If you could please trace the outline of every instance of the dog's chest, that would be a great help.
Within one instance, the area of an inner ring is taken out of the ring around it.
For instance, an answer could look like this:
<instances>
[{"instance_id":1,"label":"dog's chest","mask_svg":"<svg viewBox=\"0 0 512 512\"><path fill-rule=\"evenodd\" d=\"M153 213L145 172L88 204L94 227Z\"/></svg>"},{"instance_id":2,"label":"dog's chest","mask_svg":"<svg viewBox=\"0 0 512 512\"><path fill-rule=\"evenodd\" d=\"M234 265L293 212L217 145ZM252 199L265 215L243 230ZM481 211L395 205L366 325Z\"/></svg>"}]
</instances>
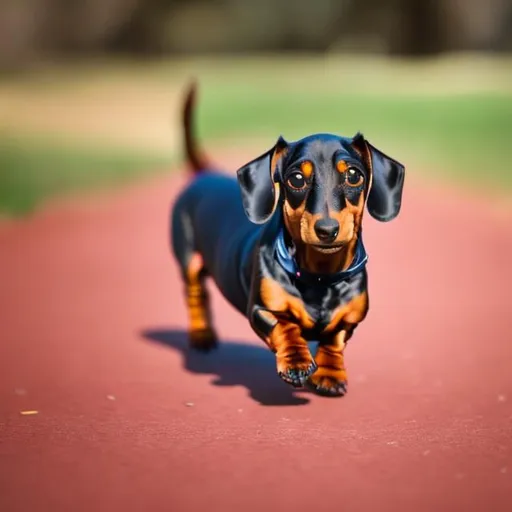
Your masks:
<instances>
[{"instance_id":1,"label":"dog's chest","mask_svg":"<svg viewBox=\"0 0 512 512\"><path fill-rule=\"evenodd\" d=\"M316 331L321 331L331 322L333 314L339 307L349 302L354 297L354 292L348 283L342 282L335 286L331 287L301 287L300 284L297 288L299 292L305 308L312 321L314 322Z\"/></svg>"}]
</instances>

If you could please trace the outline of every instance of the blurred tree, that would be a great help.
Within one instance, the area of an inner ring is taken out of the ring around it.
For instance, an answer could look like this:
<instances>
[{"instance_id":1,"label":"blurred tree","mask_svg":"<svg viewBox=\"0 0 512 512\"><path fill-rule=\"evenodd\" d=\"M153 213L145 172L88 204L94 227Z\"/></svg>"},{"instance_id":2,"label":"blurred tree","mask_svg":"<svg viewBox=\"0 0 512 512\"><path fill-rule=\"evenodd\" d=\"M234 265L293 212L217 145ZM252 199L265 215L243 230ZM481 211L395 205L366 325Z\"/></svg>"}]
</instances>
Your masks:
<instances>
[{"instance_id":1,"label":"blurred tree","mask_svg":"<svg viewBox=\"0 0 512 512\"><path fill-rule=\"evenodd\" d=\"M0 65L3 70L14 70L22 68L27 65L30 61L37 57L38 52L37 49L41 43L42 33L41 18L43 15L43 6L41 2L26 1L22 2L15 0L4 0L0 5Z\"/></svg>"},{"instance_id":2,"label":"blurred tree","mask_svg":"<svg viewBox=\"0 0 512 512\"><path fill-rule=\"evenodd\" d=\"M396 15L397 23L390 40L390 53L412 56L423 56L442 52L446 43L444 30L442 30L441 16L442 12L441 5L443 0L412 1L408 0L393 0L389 6Z\"/></svg>"},{"instance_id":3,"label":"blurred tree","mask_svg":"<svg viewBox=\"0 0 512 512\"><path fill-rule=\"evenodd\" d=\"M50 35L52 42L52 46L56 49L67 52L101 51L116 34L126 25L140 0L46 0L48 17L50 24Z\"/></svg>"},{"instance_id":4,"label":"blurred tree","mask_svg":"<svg viewBox=\"0 0 512 512\"><path fill-rule=\"evenodd\" d=\"M512 35L512 2L508 0L447 0L443 3L444 11L443 21L447 36L446 50L460 50L503 51L510 47L510 39Z\"/></svg>"},{"instance_id":5,"label":"blurred tree","mask_svg":"<svg viewBox=\"0 0 512 512\"><path fill-rule=\"evenodd\" d=\"M143 53L160 53L165 51L165 32L168 27L169 20L180 7L183 8L188 4L193 4L194 0L186 1L188 0L135 0L134 4L125 23L109 40L106 45L109 50L125 52L136 54Z\"/></svg>"},{"instance_id":6,"label":"blurred tree","mask_svg":"<svg viewBox=\"0 0 512 512\"><path fill-rule=\"evenodd\" d=\"M430 55L452 50L504 51L512 47L512 2L508 0L367 0L363 3L354 0L194 0L0 0L0 65L3 69L22 67L45 56L57 56L66 53L74 55L103 52L127 52L132 54L291 51L322 52L335 49L346 51L379 52L413 56Z\"/></svg>"}]
</instances>

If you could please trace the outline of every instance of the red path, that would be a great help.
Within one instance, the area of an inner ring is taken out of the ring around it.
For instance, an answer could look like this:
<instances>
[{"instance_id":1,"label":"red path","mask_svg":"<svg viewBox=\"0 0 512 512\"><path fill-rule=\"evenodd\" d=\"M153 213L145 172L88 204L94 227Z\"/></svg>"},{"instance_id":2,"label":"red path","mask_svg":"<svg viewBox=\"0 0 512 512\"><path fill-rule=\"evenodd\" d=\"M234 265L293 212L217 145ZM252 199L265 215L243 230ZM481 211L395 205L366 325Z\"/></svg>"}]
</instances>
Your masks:
<instances>
[{"instance_id":1,"label":"red path","mask_svg":"<svg viewBox=\"0 0 512 512\"><path fill-rule=\"evenodd\" d=\"M512 511L512 339L511 282L512 240L509 219L497 220L486 216L484 200L454 202L452 197L414 188L410 179L400 219L384 226L366 217L365 241L370 255L371 313L348 348L349 392L344 399L329 399L294 391L275 376L273 356L256 339L245 321L214 292L217 327L225 342L214 355L188 354L183 336L184 308L176 269L167 252L167 215L170 199L181 182L171 177L117 193L115 197L54 209L22 223L0 228L0 368L0 508L1 512L148 511L152 512L317 510L329 511ZM38 409L39 415L21 417L20 410Z\"/></svg>"}]
</instances>

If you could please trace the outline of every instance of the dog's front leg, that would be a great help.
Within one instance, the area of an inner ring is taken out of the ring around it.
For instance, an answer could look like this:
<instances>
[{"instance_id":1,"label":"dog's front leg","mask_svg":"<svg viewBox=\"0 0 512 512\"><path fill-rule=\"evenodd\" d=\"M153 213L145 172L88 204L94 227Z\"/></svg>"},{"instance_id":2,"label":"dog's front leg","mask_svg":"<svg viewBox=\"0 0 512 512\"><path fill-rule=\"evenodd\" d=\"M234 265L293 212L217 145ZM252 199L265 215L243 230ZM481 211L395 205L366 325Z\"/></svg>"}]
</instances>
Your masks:
<instances>
[{"instance_id":1,"label":"dog's front leg","mask_svg":"<svg viewBox=\"0 0 512 512\"><path fill-rule=\"evenodd\" d=\"M300 327L295 323L278 321L274 328L270 334L268 342L271 349L275 352L278 375L286 382L296 387L302 387L305 383L308 377L314 373L316 369L316 364L311 354L306 340L302 337Z\"/></svg>"},{"instance_id":2,"label":"dog's front leg","mask_svg":"<svg viewBox=\"0 0 512 512\"><path fill-rule=\"evenodd\" d=\"M307 383L310 388L319 394L327 396L342 396L346 394L347 390L347 374L344 361L344 351L347 342L351 335L350 330L344 329L337 333L320 340L315 357L315 361L318 367L315 373L309 377Z\"/></svg>"},{"instance_id":3,"label":"dog's front leg","mask_svg":"<svg viewBox=\"0 0 512 512\"><path fill-rule=\"evenodd\" d=\"M251 324L256 333L263 339L276 356L277 373L284 381L296 387L302 387L308 378L316 369L316 364L310 352L307 342L302 336L301 327L293 319L283 318L267 310L255 308L251 317Z\"/></svg>"}]
</instances>

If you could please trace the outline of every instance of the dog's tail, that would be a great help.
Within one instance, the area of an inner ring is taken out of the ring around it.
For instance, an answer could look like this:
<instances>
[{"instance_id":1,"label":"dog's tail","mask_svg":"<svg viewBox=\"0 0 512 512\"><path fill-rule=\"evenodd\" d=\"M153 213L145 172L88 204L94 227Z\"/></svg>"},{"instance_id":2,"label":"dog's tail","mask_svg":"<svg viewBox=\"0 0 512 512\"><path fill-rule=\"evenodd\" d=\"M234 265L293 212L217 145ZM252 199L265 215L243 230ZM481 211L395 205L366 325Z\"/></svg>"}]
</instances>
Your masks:
<instances>
[{"instance_id":1,"label":"dog's tail","mask_svg":"<svg viewBox=\"0 0 512 512\"><path fill-rule=\"evenodd\" d=\"M184 145L186 157L195 175L205 171L208 166L208 159L198 150L194 134L194 120L193 111L194 111L197 86L196 82L192 81L189 86L185 98L182 116L184 135Z\"/></svg>"}]
</instances>

